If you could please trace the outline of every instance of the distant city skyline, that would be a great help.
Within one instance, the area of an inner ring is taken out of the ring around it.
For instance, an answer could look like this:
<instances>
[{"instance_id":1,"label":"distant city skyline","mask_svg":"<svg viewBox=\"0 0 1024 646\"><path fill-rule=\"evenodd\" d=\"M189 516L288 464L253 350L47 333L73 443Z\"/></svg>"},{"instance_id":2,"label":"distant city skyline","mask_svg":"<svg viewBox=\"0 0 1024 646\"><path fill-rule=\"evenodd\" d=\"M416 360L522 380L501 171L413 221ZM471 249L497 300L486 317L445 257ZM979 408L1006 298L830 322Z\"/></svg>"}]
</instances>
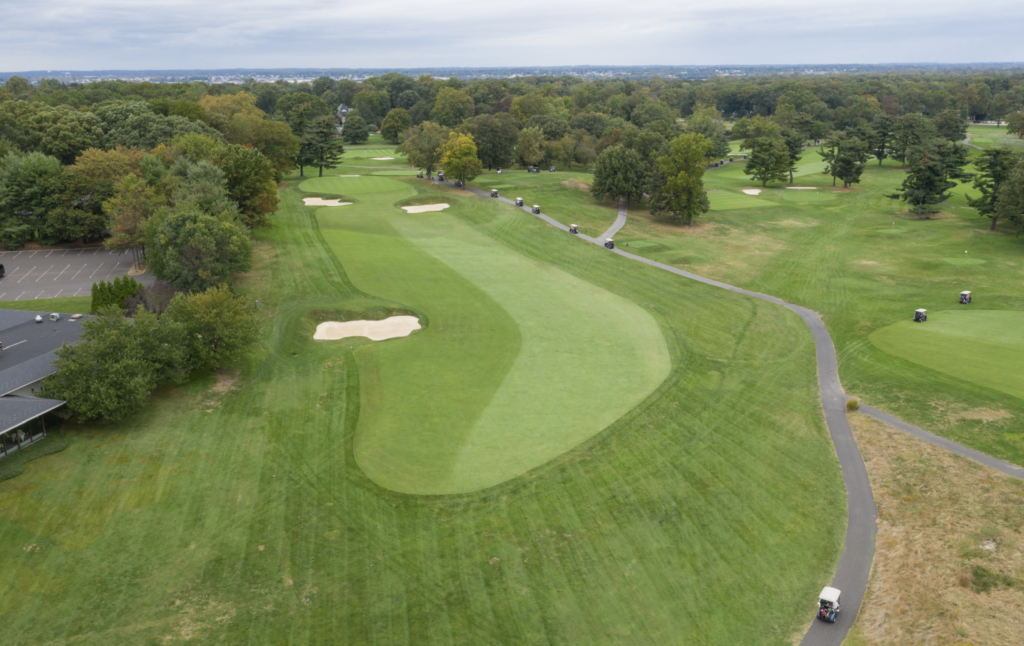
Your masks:
<instances>
[{"instance_id":1,"label":"distant city skyline","mask_svg":"<svg viewBox=\"0 0 1024 646\"><path fill-rule=\"evenodd\" d=\"M736 0L726 5L660 0L637 0L628 4L570 0L552 2L470 3L459 0L351 2L294 5L260 0L210 2L154 0L143 4L126 0L53 0L44 4L0 0L0 67L5 73L21 70L129 70L259 68L409 68L465 66L610 65L740 65L813 61L821 64L931 61L941 63L1024 60L1024 40L1017 35L1024 20L1024 3L996 0L977 6L949 0L867 0L839 5L808 0Z\"/></svg>"}]
</instances>

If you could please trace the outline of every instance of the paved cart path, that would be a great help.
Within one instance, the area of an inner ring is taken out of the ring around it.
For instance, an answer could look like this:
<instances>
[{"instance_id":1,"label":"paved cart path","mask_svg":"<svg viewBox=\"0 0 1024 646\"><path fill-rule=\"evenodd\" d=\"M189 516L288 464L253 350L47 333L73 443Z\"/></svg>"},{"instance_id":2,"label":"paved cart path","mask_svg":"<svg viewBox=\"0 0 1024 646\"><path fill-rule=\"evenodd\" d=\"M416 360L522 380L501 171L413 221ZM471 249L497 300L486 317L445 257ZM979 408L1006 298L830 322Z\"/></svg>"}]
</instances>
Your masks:
<instances>
[{"instance_id":1,"label":"paved cart path","mask_svg":"<svg viewBox=\"0 0 1024 646\"><path fill-rule=\"evenodd\" d=\"M845 639L856 618L868 584L875 543L877 511L865 465L848 421L845 408L847 397L841 385L834 346L828 331L815 311L772 296L733 286L615 248L613 253L699 282L780 305L796 313L811 330L816 349L818 378L822 405L826 421L841 467L847 495L848 519L844 550L831 585L842 591L842 610L835 625L814 620L801 642L802 646L839 646ZM1011 476L1024 479L1024 469L923 430L867 405L862 404L859 410L871 417L956 454L989 466ZM622 200L615 224L598 239L579 234L584 241L601 245L626 223L626 205ZM535 216L568 233L568 227L541 213ZM808 615L813 618L815 599L808 599ZM469 188L475 195L490 196L486 191ZM496 198L513 205L512 199ZM530 213L529 207L518 207Z\"/></svg>"}]
</instances>

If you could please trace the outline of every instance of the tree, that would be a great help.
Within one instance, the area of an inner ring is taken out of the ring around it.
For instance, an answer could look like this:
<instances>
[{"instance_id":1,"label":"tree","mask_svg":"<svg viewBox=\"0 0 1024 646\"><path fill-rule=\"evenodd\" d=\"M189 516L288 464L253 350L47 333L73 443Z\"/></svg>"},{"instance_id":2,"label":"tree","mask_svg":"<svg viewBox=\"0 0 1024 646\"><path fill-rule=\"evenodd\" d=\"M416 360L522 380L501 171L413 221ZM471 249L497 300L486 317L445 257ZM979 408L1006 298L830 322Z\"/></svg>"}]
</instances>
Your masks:
<instances>
[{"instance_id":1,"label":"tree","mask_svg":"<svg viewBox=\"0 0 1024 646\"><path fill-rule=\"evenodd\" d=\"M345 118L343 126L342 135L344 142L354 145L364 143L369 139L369 128L365 120L360 115L350 115Z\"/></svg>"},{"instance_id":2,"label":"tree","mask_svg":"<svg viewBox=\"0 0 1024 646\"><path fill-rule=\"evenodd\" d=\"M335 168L340 161L344 152L343 144L337 137L337 132L334 118L330 116L319 116L312 120L302 137L302 146L305 150L305 155L311 163L319 168L319 177L323 176L324 167L331 169Z\"/></svg>"},{"instance_id":3,"label":"tree","mask_svg":"<svg viewBox=\"0 0 1024 646\"><path fill-rule=\"evenodd\" d=\"M65 345L55 351L57 359L54 363L57 372L45 379L44 388L47 395L65 400L69 411L82 422L94 419L119 420L141 409L153 389L162 381L180 381L184 374L181 368L185 351L181 327L170 320L161 320L154 314L142 309L131 319L125 318L116 306L100 311L98 318L82 320L82 333L75 345Z\"/></svg>"},{"instance_id":4,"label":"tree","mask_svg":"<svg viewBox=\"0 0 1024 646\"><path fill-rule=\"evenodd\" d=\"M1002 215L996 211L996 203L999 196L1001 186L1009 177L1021 157L1007 148L985 150L974 161L975 168L979 171L974 178L973 187L981 192L981 196L974 198L967 196L967 201L969 205L977 210L980 215L991 218L990 230L995 230L997 222Z\"/></svg>"},{"instance_id":5,"label":"tree","mask_svg":"<svg viewBox=\"0 0 1024 646\"><path fill-rule=\"evenodd\" d=\"M442 87L438 92L433 108L430 113L430 118L439 124L450 127L455 126L473 114L474 108L473 99L465 92L448 87Z\"/></svg>"},{"instance_id":6,"label":"tree","mask_svg":"<svg viewBox=\"0 0 1024 646\"><path fill-rule=\"evenodd\" d=\"M129 174L115 185L114 195L103 204L103 210L110 220L112 234L104 243L104 247L122 253L131 249L135 264L139 263L145 259L145 231L149 219L161 204L162 200L144 181L134 174Z\"/></svg>"},{"instance_id":7,"label":"tree","mask_svg":"<svg viewBox=\"0 0 1024 646\"><path fill-rule=\"evenodd\" d=\"M769 118L755 116L741 118L732 128L732 135L734 139L742 139L740 150L753 150L756 140L766 138L781 138L781 130L779 125Z\"/></svg>"},{"instance_id":8,"label":"tree","mask_svg":"<svg viewBox=\"0 0 1024 646\"><path fill-rule=\"evenodd\" d=\"M728 133L721 121L721 114L713 108L700 108L687 118L684 131L688 133L700 134L712 142L712 148L709 154L709 159L721 158L727 156L731 150Z\"/></svg>"},{"instance_id":9,"label":"tree","mask_svg":"<svg viewBox=\"0 0 1024 646\"><path fill-rule=\"evenodd\" d=\"M938 135L942 138L952 142L961 142L967 137L967 126L956 110L944 110L933 117L932 122Z\"/></svg>"},{"instance_id":10,"label":"tree","mask_svg":"<svg viewBox=\"0 0 1024 646\"><path fill-rule=\"evenodd\" d=\"M894 141L896 119L890 115L882 114L876 117L872 123L872 130L873 136L869 143L871 152L878 160L879 166L881 166L883 161L889 153Z\"/></svg>"},{"instance_id":11,"label":"tree","mask_svg":"<svg viewBox=\"0 0 1024 646\"><path fill-rule=\"evenodd\" d=\"M513 117L506 113L478 115L463 122L459 129L472 135L477 145L479 158L488 169L505 166L514 160L516 143L518 138L518 130Z\"/></svg>"},{"instance_id":12,"label":"tree","mask_svg":"<svg viewBox=\"0 0 1024 646\"><path fill-rule=\"evenodd\" d=\"M147 246L150 271L159 279L166 280L176 287L192 291L201 290L227 281L233 273L249 270L251 263L251 246L246 229L229 214L209 215L192 203L183 203L171 209L161 210L151 218L147 230Z\"/></svg>"},{"instance_id":13,"label":"tree","mask_svg":"<svg viewBox=\"0 0 1024 646\"><path fill-rule=\"evenodd\" d=\"M861 139L849 136L845 131L836 131L824 142L819 151L826 164L826 169L822 173L833 177L833 187L840 178L844 183L844 189L855 183L859 183L861 175L866 164L868 153L868 145Z\"/></svg>"},{"instance_id":14,"label":"tree","mask_svg":"<svg viewBox=\"0 0 1024 646\"><path fill-rule=\"evenodd\" d=\"M690 226L695 217L709 211L710 205L702 180L706 167L706 160L713 144L706 138L698 134L684 134L677 137L671 142L669 154L658 158L659 176L665 180L653 191L650 202L650 211L652 215L665 217L673 221Z\"/></svg>"},{"instance_id":15,"label":"tree","mask_svg":"<svg viewBox=\"0 0 1024 646\"><path fill-rule=\"evenodd\" d=\"M245 225L249 227L265 226L269 224L268 214L275 212L280 201L277 196L276 171L270 161L257 150L238 145L228 145L212 162L223 170L229 196L236 202Z\"/></svg>"},{"instance_id":16,"label":"tree","mask_svg":"<svg viewBox=\"0 0 1024 646\"><path fill-rule=\"evenodd\" d=\"M441 163L446 177L465 182L470 181L480 174L483 165L477 156L477 148L472 135L451 132L447 142L442 149Z\"/></svg>"},{"instance_id":17,"label":"tree","mask_svg":"<svg viewBox=\"0 0 1024 646\"><path fill-rule=\"evenodd\" d=\"M1020 138L1024 139L1024 115L1020 112L1015 112L1007 118L1007 134L1016 134Z\"/></svg>"},{"instance_id":18,"label":"tree","mask_svg":"<svg viewBox=\"0 0 1024 646\"><path fill-rule=\"evenodd\" d=\"M425 122L419 125L415 126L406 132L403 143L397 147L397 151L406 154L410 165L424 169L428 179L441 160L441 149L447 141L450 129L432 122Z\"/></svg>"},{"instance_id":19,"label":"tree","mask_svg":"<svg viewBox=\"0 0 1024 646\"><path fill-rule=\"evenodd\" d=\"M412 126L411 118L407 110L400 108L395 108L390 111L384 119L381 125L381 136L389 143L395 144L400 143L402 134Z\"/></svg>"},{"instance_id":20,"label":"tree","mask_svg":"<svg viewBox=\"0 0 1024 646\"><path fill-rule=\"evenodd\" d=\"M294 135L301 136L309 122L315 117L335 114L334 110L318 97L299 92L295 92L284 96L278 99L275 106L275 116L287 123Z\"/></svg>"},{"instance_id":21,"label":"tree","mask_svg":"<svg viewBox=\"0 0 1024 646\"><path fill-rule=\"evenodd\" d=\"M546 152L545 147L545 139L543 131L538 127L533 127L524 129L519 132L517 144L517 154L529 165L535 165L541 161L545 156Z\"/></svg>"},{"instance_id":22,"label":"tree","mask_svg":"<svg viewBox=\"0 0 1024 646\"><path fill-rule=\"evenodd\" d=\"M789 182L792 186L794 180L793 174L796 169L796 164L801 160L805 141L804 137L796 131L792 129L788 129L783 132L783 139L786 145L789 156Z\"/></svg>"},{"instance_id":23,"label":"tree","mask_svg":"<svg viewBox=\"0 0 1024 646\"><path fill-rule=\"evenodd\" d=\"M995 207L995 213L997 217L993 221L998 218L1014 222L1018 237L1024 228L1024 161L1019 160L1010 172L1000 188Z\"/></svg>"},{"instance_id":24,"label":"tree","mask_svg":"<svg viewBox=\"0 0 1024 646\"><path fill-rule=\"evenodd\" d=\"M751 153L744 168L744 173L761 182L762 188L770 181L776 181L785 182L788 176L790 165L790 155L785 142L779 138L767 136L753 139L751 143Z\"/></svg>"},{"instance_id":25,"label":"tree","mask_svg":"<svg viewBox=\"0 0 1024 646\"><path fill-rule=\"evenodd\" d=\"M571 168L574 161L581 163L585 166L596 158L596 142L592 136L585 130L579 129L573 131L566 135L560 140L559 145L561 152L561 157L565 162L567 167Z\"/></svg>"},{"instance_id":26,"label":"tree","mask_svg":"<svg viewBox=\"0 0 1024 646\"><path fill-rule=\"evenodd\" d=\"M887 196L893 199L900 199L907 202L911 212L923 217L939 211L936 205L950 197L948 190L958 185L953 179L965 179L970 176L961 170L967 161L962 145L936 139L932 139L925 144L912 147L905 153L909 167L907 174L899 190Z\"/></svg>"},{"instance_id":27,"label":"tree","mask_svg":"<svg viewBox=\"0 0 1024 646\"><path fill-rule=\"evenodd\" d=\"M200 293L175 295L166 311L165 316L181 327L185 341L186 365L199 368L214 368L235 363L247 353L258 337L258 325L255 317L248 307L245 299L233 295L226 285L213 286Z\"/></svg>"},{"instance_id":28,"label":"tree","mask_svg":"<svg viewBox=\"0 0 1024 646\"><path fill-rule=\"evenodd\" d=\"M911 148L923 145L927 141L934 137L934 127L930 120L918 114L907 114L897 118L893 129L891 157L900 161L902 166L907 166L907 153Z\"/></svg>"},{"instance_id":29,"label":"tree","mask_svg":"<svg viewBox=\"0 0 1024 646\"><path fill-rule=\"evenodd\" d=\"M580 129L585 130L595 138L601 137L608 125L608 119L606 115L599 113L589 112L574 116L570 121L569 125L571 129L575 130Z\"/></svg>"},{"instance_id":30,"label":"tree","mask_svg":"<svg viewBox=\"0 0 1024 646\"><path fill-rule=\"evenodd\" d=\"M641 200L649 181L649 170L647 162L637 151L618 144L605 149L596 159L594 171L594 180L591 192L598 198L607 199L616 199L622 196L628 200Z\"/></svg>"}]
</instances>

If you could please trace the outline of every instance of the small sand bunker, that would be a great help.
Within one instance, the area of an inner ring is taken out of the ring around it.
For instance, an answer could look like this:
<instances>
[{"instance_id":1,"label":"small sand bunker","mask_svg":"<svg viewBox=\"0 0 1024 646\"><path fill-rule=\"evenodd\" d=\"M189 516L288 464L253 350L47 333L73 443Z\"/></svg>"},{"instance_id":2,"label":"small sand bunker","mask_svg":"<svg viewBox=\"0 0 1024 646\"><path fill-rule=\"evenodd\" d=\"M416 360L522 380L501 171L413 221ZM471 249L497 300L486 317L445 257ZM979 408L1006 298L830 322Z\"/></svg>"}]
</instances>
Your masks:
<instances>
[{"instance_id":1,"label":"small sand bunker","mask_svg":"<svg viewBox=\"0 0 1024 646\"><path fill-rule=\"evenodd\" d=\"M380 157L376 158L370 158L373 160L383 161L386 160L392 160L395 158L391 157Z\"/></svg>"},{"instance_id":2,"label":"small sand bunker","mask_svg":"<svg viewBox=\"0 0 1024 646\"><path fill-rule=\"evenodd\" d=\"M423 205L400 207L408 212L406 213L418 213L436 211L440 211L444 209L449 208L449 204L445 203L441 203L437 204Z\"/></svg>"},{"instance_id":3,"label":"small sand bunker","mask_svg":"<svg viewBox=\"0 0 1024 646\"><path fill-rule=\"evenodd\" d=\"M792 186L787 186L789 187L784 187L788 190L817 190L817 187L810 187L804 186L800 187Z\"/></svg>"},{"instance_id":4,"label":"small sand bunker","mask_svg":"<svg viewBox=\"0 0 1024 646\"><path fill-rule=\"evenodd\" d=\"M762 189L743 189L742 191L744 194L756 196L759 195Z\"/></svg>"},{"instance_id":5,"label":"small sand bunker","mask_svg":"<svg viewBox=\"0 0 1024 646\"><path fill-rule=\"evenodd\" d=\"M341 206L350 205L353 203L347 202L342 202L338 199L329 200L315 197L308 198L302 198L306 206Z\"/></svg>"},{"instance_id":6,"label":"small sand bunker","mask_svg":"<svg viewBox=\"0 0 1024 646\"><path fill-rule=\"evenodd\" d=\"M379 321L367 321L363 320L342 322L329 321L319 324L314 335L314 340L336 340L351 337L366 337L374 341L407 336L413 331L421 328L418 318L411 316L395 316Z\"/></svg>"}]
</instances>

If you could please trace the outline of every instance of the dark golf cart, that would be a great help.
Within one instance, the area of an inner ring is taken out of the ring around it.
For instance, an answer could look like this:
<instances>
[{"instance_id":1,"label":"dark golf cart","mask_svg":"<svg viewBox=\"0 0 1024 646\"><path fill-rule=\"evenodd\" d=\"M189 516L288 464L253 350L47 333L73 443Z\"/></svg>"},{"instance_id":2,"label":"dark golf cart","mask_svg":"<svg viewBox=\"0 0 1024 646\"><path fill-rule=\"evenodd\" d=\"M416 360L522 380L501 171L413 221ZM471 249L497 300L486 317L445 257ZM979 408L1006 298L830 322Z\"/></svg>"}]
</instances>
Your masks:
<instances>
[{"instance_id":1,"label":"dark golf cart","mask_svg":"<svg viewBox=\"0 0 1024 646\"><path fill-rule=\"evenodd\" d=\"M960 304L969 304L972 302L971 293L970 291L962 291L960 294L960 298L959 300ZM0 278L3 274L2 265L0 265Z\"/></svg>"},{"instance_id":2,"label":"dark golf cart","mask_svg":"<svg viewBox=\"0 0 1024 646\"><path fill-rule=\"evenodd\" d=\"M611 250L615 248L614 241L612 238L607 238L604 244L604 247Z\"/></svg>"},{"instance_id":3,"label":"dark golf cart","mask_svg":"<svg viewBox=\"0 0 1024 646\"><path fill-rule=\"evenodd\" d=\"M534 214L540 214L541 210L539 205L533 205L532 212Z\"/></svg>"},{"instance_id":4,"label":"dark golf cart","mask_svg":"<svg viewBox=\"0 0 1024 646\"><path fill-rule=\"evenodd\" d=\"M496 189L491 189L490 193L490 197L495 198L499 197L499 191Z\"/></svg>"},{"instance_id":5,"label":"dark golf cart","mask_svg":"<svg viewBox=\"0 0 1024 646\"><path fill-rule=\"evenodd\" d=\"M572 234L578 234L579 232L578 226L575 224L571 224L569 228L569 232Z\"/></svg>"},{"instance_id":6,"label":"dark golf cart","mask_svg":"<svg viewBox=\"0 0 1024 646\"><path fill-rule=\"evenodd\" d=\"M453 185L457 188L462 188L464 185L462 180L456 180L455 184Z\"/></svg>"},{"instance_id":7,"label":"dark golf cart","mask_svg":"<svg viewBox=\"0 0 1024 646\"><path fill-rule=\"evenodd\" d=\"M524 203L523 198L519 197L518 196L515 200L515 204L520 207L524 206Z\"/></svg>"},{"instance_id":8,"label":"dark golf cart","mask_svg":"<svg viewBox=\"0 0 1024 646\"><path fill-rule=\"evenodd\" d=\"M420 179L424 178L424 175L422 171L421 171L417 173L417 178L421 178Z\"/></svg>"},{"instance_id":9,"label":"dark golf cart","mask_svg":"<svg viewBox=\"0 0 1024 646\"><path fill-rule=\"evenodd\" d=\"M840 610L840 590L826 586L819 595L817 618L830 623L835 623L838 614Z\"/></svg>"},{"instance_id":10,"label":"dark golf cart","mask_svg":"<svg viewBox=\"0 0 1024 646\"><path fill-rule=\"evenodd\" d=\"M556 170L554 166L550 166L552 167L549 167L549 172L556 172Z\"/></svg>"},{"instance_id":11,"label":"dark golf cart","mask_svg":"<svg viewBox=\"0 0 1024 646\"><path fill-rule=\"evenodd\" d=\"M437 176L437 181L443 182L444 180L444 175L443 171L438 171Z\"/></svg>"},{"instance_id":12,"label":"dark golf cart","mask_svg":"<svg viewBox=\"0 0 1024 646\"><path fill-rule=\"evenodd\" d=\"M923 322L927 321L926 309L915 309L914 320L916 322Z\"/></svg>"}]
</instances>

